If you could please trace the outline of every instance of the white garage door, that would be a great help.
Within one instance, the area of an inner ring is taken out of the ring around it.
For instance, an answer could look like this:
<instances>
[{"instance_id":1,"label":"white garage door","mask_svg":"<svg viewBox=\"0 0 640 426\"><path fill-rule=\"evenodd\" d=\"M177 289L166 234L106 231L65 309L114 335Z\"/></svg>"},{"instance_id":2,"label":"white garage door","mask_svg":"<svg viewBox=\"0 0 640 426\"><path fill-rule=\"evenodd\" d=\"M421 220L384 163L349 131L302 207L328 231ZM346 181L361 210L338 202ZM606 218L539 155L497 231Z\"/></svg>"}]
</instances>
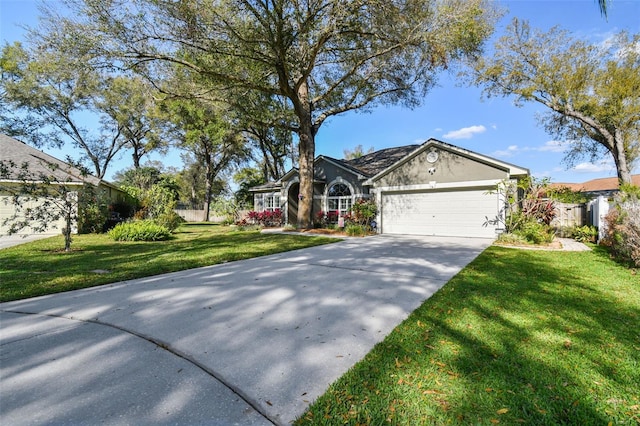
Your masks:
<instances>
[{"instance_id":1,"label":"white garage door","mask_svg":"<svg viewBox=\"0 0 640 426\"><path fill-rule=\"evenodd\" d=\"M498 194L487 194L487 189L482 190L470 190L443 192L398 193L382 193L382 232L389 234L401 234L474 237L495 237L495 225L485 225L487 218L494 219L498 213Z\"/></svg>"},{"instance_id":2,"label":"white garage door","mask_svg":"<svg viewBox=\"0 0 640 426\"><path fill-rule=\"evenodd\" d=\"M10 196L0 196L0 235L7 235L10 225L13 221L6 225L2 225L5 219L14 217L15 207ZM64 219L59 219L58 221L50 222L46 230L38 234L55 235L60 234L65 225ZM32 201L22 202L22 209L35 208L41 204L41 201L31 200ZM16 234L21 235L27 235L36 234L34 230L29 227L25 227ZM19 216L17 220L21 220L25 216Z\"/></svg>"}]
</instances>

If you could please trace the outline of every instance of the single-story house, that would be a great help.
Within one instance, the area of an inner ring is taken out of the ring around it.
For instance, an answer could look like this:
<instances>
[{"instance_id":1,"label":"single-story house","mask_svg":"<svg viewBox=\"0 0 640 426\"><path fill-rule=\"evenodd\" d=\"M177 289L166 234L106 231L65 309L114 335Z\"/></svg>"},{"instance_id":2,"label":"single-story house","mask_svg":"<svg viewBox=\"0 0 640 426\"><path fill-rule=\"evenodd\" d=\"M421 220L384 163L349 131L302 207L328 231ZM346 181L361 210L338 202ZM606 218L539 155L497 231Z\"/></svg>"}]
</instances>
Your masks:
<instances>
[{"instance_id":1,"label":"single-story house","mask_svg":"<svg viewBox=\"0 0 640 426\"><path fill-rule=\"evenodd\" d=\"M606 198L612 198L619 190L619 179L616 177L609 177L607 178L597 178L581 183L554 183L549 186L558 189L567 188L574 192L580 192L594 199L599 196L603 196ZM640 187L640 174L631 175L633 185Z\"/></svg>"},{"instance_id":2,"label":"single-story house","mask_svg":"<svg viewBox=\"0 0 640 426\"><path fill-rule=\"evenodd\" d=\"M7 235L10 225L3 225L6 219L14 217L16 213L16 207L12 200L12 194L26 182L42 185L42 176L46 176L53 186L60 182L67 186L80 188L86 185L92 185L100 190L110 203L123 202L126 198L126 194L116 186L94 176L85 174L81 170L9 136L0 133L0 166L4 166L6 170L0 174L0 235ZM60 234L65 224L64 218L50 224L41 234ZM40 198L28 200L22 208L34 208L41 204L45 201ZM30 235L38 232L28 227L18 231L19 235ZM26 164L26 170L21 168ZM12 163L15 167L8 167Z\"/></svg>"},{"instance_id":3,"label":"single-story house","mask_svg":"<svg viewBox=\"0 0 640 426\"><path fill-rule=\"evenodd\" d=\"M378 207L376 222L378 232L386 234L404 234L479 237L493 238L502 231L500 224L492 220L504 213L504 195L495 189L502 181L513 181L529 176L529 170L434 139L430 139L421 145L411 145L384 149L350 160L341 160L322 155L315 158L313 216L329 213L333 218L345 215L358 198L372 198ZM254 194L254 210L259 211L281 209L288 223L295 223L297 216L299 184L298 170L293 168L279 179L250 189Z\"/></svg>"}]
</instances>

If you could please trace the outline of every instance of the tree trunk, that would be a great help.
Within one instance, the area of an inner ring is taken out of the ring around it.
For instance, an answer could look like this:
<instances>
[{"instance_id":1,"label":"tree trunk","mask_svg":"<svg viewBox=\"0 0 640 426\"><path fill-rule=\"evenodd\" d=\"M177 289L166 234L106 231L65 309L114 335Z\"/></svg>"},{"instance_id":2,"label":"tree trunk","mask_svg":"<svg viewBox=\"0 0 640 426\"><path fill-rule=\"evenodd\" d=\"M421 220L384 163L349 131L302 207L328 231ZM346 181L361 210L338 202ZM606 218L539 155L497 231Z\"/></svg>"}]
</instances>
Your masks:
<instances>
[{"instance_id":1,"label":"tree trunk","mask_svg":"<svg viewBox=\"0 0 640 426\"><path fill-rule=\"evenodd\" d=\"M134 144L132 156L135 170L140 169L140 165L141 155L135 145Z\"/></svg>"},{"instance_id":2,"label":"tree trunk","mask_svg":"<svg viewBox=\"0 0 640 426\"><path fill-rule=\"evenodd\" d=\"M63 233L65 240L65 252L71 252L71 245L72 239L71 234L72 214L71 210L74 206L68 204L68 199L67 202L65 216L65 225ZM67 198L70 194L66 194Z\"/></svg>"},{"instance_id":3,"label":"tree trunk","mask_svg":"<svg viewBox=\"0 0 640 426\"><path fill-rule=\"evenodd\" d=\"M315 146L315 133L311 113L311 108L308 98L308 87L306 83L303 83L298 90L299 103L296 107L296 115L299 117L300 127L298 134L299 138L299 181L300 179L298 202L298 227L302 229L310 229L312 225L311 221L313 201L314 164Z\"/></svg>"},{"instance_id":4,"label":"tree trunk","mask_svg":"<svg viewBox=\"0 0 640 426\"><path fill-rule=\"evenodd\" d=\"M310 132L305 134L301 131L299 135L299 180L300 178L298 209L298 227L302 229L311 229L311 220L313 201L314 160L315 146L314 135Z\"/></svg>"},{"instance_id":5,"label":"tree trunk","mask_svg":"<svg viewBox=\"0 0 640 426\"><path fill-rule=\"evenodd\" d=\"M619 182L622 186L622 184L632 185L632 179L628 161L621 135L620 136L616 131L616 135L613 141L613 148L614 148L612 152L616 166Z\"/></svg>"},{"instance_id":6,"label":"tree trunk","mask_svg":"<svg viewBox=\"0 0 640 426\"><path fill-rule=\"evenodd\" d=\"M630 171L626 164L625 163L625 167L621 168L622 167L618 167L618 178L621 185L623 184L632 185L632 176Z\"/></svg>"},{"instance_id":7,"label":"tree trunk","mask_svg":"<svg viewBox=\"0 0 640 426\"><path fill-rule=\"evenodd\" d=\"M205 176L206 176L205 187L204 213L203 221L208 223L209 219L212 188L212 180L211 176L212 174L212 170L211 159L210 158L206 161L206 165Z\"/></svg>"}]
</instances>

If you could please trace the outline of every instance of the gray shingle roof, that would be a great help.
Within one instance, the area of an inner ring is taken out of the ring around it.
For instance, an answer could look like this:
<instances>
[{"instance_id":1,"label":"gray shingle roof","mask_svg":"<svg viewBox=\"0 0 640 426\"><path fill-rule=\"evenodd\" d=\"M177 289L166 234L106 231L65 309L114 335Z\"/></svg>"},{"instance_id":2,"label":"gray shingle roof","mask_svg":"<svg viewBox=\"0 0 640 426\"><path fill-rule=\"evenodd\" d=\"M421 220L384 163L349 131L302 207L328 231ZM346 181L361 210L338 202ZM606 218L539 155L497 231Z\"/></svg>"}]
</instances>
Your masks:
<instances>
[{"instance_id":1,"label":"gray shingle roof","mask_svg":"<svg viewBox=\"0 0 640 426\"><path fill-rule=\"evenodd\" d=\"M349 160L337 159L332 157L324 156L317 157L328 159L342 166L346 169L351 171L356 175L360 174L368 178L372 177L391 166L421 146L418 144L389 148L376 151L372 153L366 154L358 158ZM259 186L252 187L251 191L263 191L271 189L276 189L280 187L279 183L271 181Z\"/></svg>"},{"instance_id":2,"label":"gray shingle roof","mask_svg":"<svg viewBox=\"0 0 640 426\"><path fill-rule=\"evenodd\" d=\"M395 163L420 147L421 145L414 144L416 145L410 145L379 150L369 154L366 154L358 158L347 160L337 160L369 177L371 177L386 169Z\"/></svg>"},{"instance_id":3,"label":"gray shingle roof","mask_svg":"<svg viewBox=\"0 0 640 426\"><path fill-rule=\"evenodd\" d=\"M20 141L0 133L0 161L3 161L7 166L9 161L15 163L16 167L10 170L8 176L0 177L3 180L17 180L23 164L27 162L29 178L37 181L40 175L44 175L52 178L60 182L77 183L90 183L97 186L101 183L101 180L94 176L85 174L80 170L54 157L36 149Z\"/></svg>"}]
</instances>

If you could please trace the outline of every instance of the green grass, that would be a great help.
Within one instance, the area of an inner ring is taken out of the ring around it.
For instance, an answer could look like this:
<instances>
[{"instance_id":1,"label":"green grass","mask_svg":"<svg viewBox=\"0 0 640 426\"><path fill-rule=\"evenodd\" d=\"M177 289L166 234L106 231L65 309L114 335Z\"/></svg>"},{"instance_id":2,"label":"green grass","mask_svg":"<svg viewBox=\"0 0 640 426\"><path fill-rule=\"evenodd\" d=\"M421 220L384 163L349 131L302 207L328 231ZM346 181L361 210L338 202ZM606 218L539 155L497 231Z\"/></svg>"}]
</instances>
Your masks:
<instances>
[{"instance_id":1,"label":"green grass","mask_svg":"<svg viewBox=\"0 0 640 426\"><path fill-rule=\"evenodd\" d=\"M335 242L333 238L275 234L261 234L257 231L239 232L225 226L197 224L187 224L178 229L171 240L158 242L116 242L104 234L77 235L73 237L72 251L68 253L60 250L65 246L62 236L37 241L6 249L0 250L0 301L7 301L95 286L125 280L254 257ZM109 271L104 273L91 272L97 270Z\"/></svg>"},{"instance_id":2,"label":"green grass","mask_svg":"<svg viewBox=\"0 0 640 426\"><path fill-rule=\"evenodd\" d=\"M544 252L491 247L429 299L316 401L298 421L297 425L432 425L494 425L603 425L640 423L640 274L611 261L604 250L597 248L592 252Z\"/></svg>"}]
</instances>

